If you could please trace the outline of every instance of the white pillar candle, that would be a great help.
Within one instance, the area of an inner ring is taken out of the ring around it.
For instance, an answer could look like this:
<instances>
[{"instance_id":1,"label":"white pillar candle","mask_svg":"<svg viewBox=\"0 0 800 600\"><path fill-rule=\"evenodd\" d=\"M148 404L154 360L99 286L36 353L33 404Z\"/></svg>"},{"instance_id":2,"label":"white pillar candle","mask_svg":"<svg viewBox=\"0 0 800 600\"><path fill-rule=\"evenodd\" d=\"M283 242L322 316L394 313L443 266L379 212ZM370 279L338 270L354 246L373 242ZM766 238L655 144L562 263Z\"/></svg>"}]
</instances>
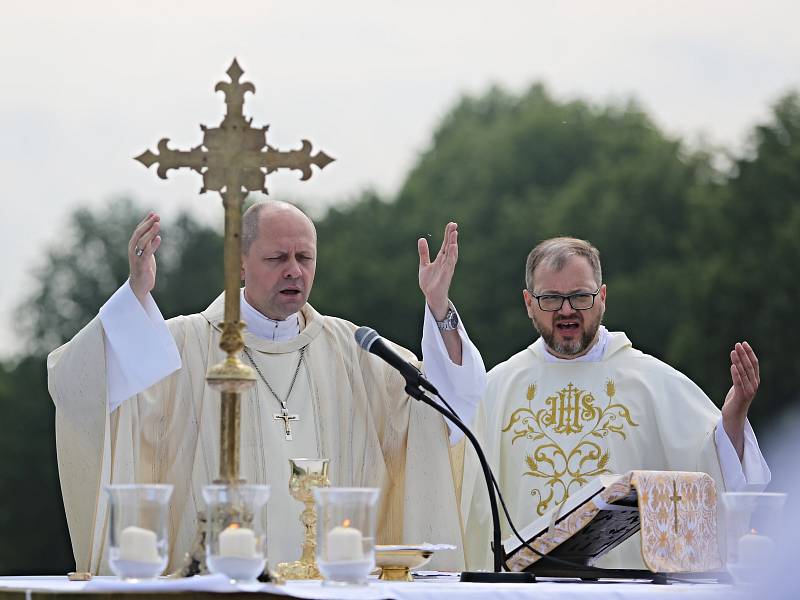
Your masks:
<instances>
[{"instance_id":1,"label":"white pillar candle","mask_svg":"<svg viewBox=\"0 0 800 600\"><path fill-rule=\"evenodd\" d=\"M739 564L748 567L765 566L771 563L774 552L774 542L767 536L758 535L754 530L751 533L743 536L739 539L738 544Z\"/></svg>"},{"instance_id":2,"label":"white pillar candle","mask_svg":"<svg viewBox=\"0 0 800 600\"><path fill-rule=\"evenodd\" d=\"M330 530L327 535L326 541L328 562L347 561L359 561L364 559L363 550L363 537L361 531L355 528L347 526L337 526Z\"/></svg>"},{"instance_id":3,"label":"white pillar candle","mask_svg":"<svg viewBox=\"0 0 800 600\"><path fill-rule=\"evenodd\" d=\"M256 555L256 537L254 531L248 528L244 528L237 525L231 525L221 532L219 536L219 556L253 559Z\"/></svg>"},{"instance_id":4,"label":"white pillar candle","mask_svg":"<svg viewBox=\"0 0 800 600\"><path fill-rule=\"evenodd\" d=\"M119 558L122 560L156 563L160 562L157 546L157 536L154 531L134 526L130 526L122 530L120 537L119 552Z\"/></svg>"}]
</instances>

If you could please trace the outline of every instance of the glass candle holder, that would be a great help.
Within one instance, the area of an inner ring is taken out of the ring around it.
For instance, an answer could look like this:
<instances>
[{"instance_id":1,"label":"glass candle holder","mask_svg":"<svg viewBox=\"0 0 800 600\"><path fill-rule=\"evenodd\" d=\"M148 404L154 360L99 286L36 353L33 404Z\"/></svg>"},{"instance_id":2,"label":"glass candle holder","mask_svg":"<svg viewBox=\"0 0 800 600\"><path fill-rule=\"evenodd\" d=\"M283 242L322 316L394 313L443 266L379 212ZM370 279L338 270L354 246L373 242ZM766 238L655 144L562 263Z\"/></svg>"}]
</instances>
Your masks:
<instances>
[{"instance_id":1,"label":"glass candle holder","mask_svg":"<svg viewBox=\"0 0 800 600\"><path fill-rule=\"evenodd\" d=\"M270 485L228 485L216 484L203 486L203 496L207 506L206 555L207 566L210 572L223 574L236 582L253 582L262 574L267 562L266 515L266 506L270 493Z\"/></svg>"},{"instance_id":2,"label":"glass candle holder","mask_svg":"<svg viewBox=\"0 0 800 600\"><path fill-rule=\"evenodd\" d=\"M755 583L767 576L777 556L776 544L779 540L782 510L786 499L786 494L778 493L759 493L741 492L741 493L722 493L722 506L724 511L726 540L726 568L737 583Z\"/></svg>"},{"instance_id":3,"label":"glass candle holder","mask_svg":"<svg viewBox=\"0 0 800 600\"><path fill-rule=\"evenodd\" d=\"M163 572L168 562L168 502L173 490L173 485L124 484L105 486L109 499L109 564L112 571L120 578L134 580L155 578Z\"/></svg>"},{"instance_id":4,"label":"glass candle holder","mask_svg":"<svg viewBox=\"0 0 800 600\"><path fill-rule=\"evenodd\" d=\"M317 536L316 553L317 565L326 585L365 585L369 574L375 566L374 547L379 490L375 488L340 488L330 487L314 489L317 514Z\"/></svg>"}]
</instances>

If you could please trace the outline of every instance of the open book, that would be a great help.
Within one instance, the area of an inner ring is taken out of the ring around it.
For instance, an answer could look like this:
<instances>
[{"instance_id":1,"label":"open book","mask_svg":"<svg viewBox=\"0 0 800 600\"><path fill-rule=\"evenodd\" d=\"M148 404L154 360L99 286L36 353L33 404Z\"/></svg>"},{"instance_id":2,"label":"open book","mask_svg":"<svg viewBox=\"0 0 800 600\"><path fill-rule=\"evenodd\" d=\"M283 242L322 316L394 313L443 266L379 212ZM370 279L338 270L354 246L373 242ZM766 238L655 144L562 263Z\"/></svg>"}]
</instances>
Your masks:
<instances>
[{"instance_id":1,"label":"open book","mask_svg":"<svg viewBox=\"0 0 800 600\"><path fill-rule=\"evenodd\" d=\"M521 537L536 550L550 556L588 565L638 531L640 527L636 488L630 486L630 473L626 476L614 475L602 475L592 480L570 496L560 505L519 530ZM508 565L515 570L522 570L541 558L526 548L514 535L502 542ZM612 487L620 488L610 497L605 494L611 502L604 500L601 494Z\"/></svg>"},{"instance_id":2,"label":"open book","mask_svg":"<svg viewBox=\"0 0 800 600\"><path fill-rule=\"evenodd\" d=\"M520 530L520 535L530 547L542 554L582 565L589 565L641 529L642 535L642 553L645 564L653 572L703 572L719 568L721 564L717 542L716 509L716 491L713 479L705 473L654 471L631 471L623 475L601 476L589 482L559 506ZM507 565L514 571L529 570L541 557L514 536L502 542Z\"/></svg>"}]
</instances>

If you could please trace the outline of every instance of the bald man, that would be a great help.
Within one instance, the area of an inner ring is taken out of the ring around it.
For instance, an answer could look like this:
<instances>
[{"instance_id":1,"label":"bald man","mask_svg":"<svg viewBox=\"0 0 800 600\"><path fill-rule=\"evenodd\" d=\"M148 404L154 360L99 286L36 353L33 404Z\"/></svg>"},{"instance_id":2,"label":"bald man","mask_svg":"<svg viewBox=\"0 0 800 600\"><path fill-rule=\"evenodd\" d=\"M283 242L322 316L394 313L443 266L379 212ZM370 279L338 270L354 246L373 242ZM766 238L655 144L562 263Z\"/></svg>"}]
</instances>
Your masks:
<instances>
[{"instance_id":1,"label":"bald man","mask_svg":"<svg viewBox=\"0 0 800 600\"><path fill-rule=\"evenodd\" d=\"M451 543L463 547L449 451L450 433L440 414L406 396L402 376L378 358L359 349L354 340L355 324L319 313L307 303L316 274L317 240L313 222L296 207L279 201L255 204L243 215L241 313L246 325L242 360L257 372L256 387L243 395L241 411L241 475L250 483L271 485L267 538L270 564L299 559L303 531L298 518L301 506L288 495L289 457L329 457L331 485L381 488L377 543ZM168 483L174 486L169 515L170 546L168 571L180 567L196 533L203 486L212 482L219 472L219 394L204 384L207 368L222 361L219 324L223 321L224 293L200 314L176 317L165 322L150 294L156 283L156 252L161 244L160 218L152 212L137 226L129 242L130 277L85 328L48 358L49 388L55 404L59 472L77 569L107 573L106 504L101 487L116 483ZM446 226L442 248L432 261L425 239L418 240L419 284L426 300L422 342L426 375L466 420L471 417L485 387L485 367L448 297L458 253L457 224ZM440 553L438 568L458 570L463 566L463 553ZM418 362L411 352L394 347L407 361Z\"/></svg>"}]
</instances>

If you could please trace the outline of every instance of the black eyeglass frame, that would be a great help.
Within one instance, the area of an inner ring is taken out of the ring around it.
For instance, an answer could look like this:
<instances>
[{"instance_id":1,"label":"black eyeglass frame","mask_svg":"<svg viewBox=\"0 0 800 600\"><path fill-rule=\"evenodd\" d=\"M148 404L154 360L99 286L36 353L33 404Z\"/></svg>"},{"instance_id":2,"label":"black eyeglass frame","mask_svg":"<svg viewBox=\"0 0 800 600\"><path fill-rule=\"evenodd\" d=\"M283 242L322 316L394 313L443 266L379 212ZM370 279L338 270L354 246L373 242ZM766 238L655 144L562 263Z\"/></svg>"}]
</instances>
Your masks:
<instances>
[{"instance_id":1,"label":"black eyeglass frame","mask_svg":"<svg viewBox=\"0 0 800 600\"><path fill-rule=\"evenodd\" d=\"M542 311L549 312L556 312L562 309L565 300L569 302L570 306L573 310L590 310L594 305L595 299L599 292L602 286L599 286L595 292L577 292L569 295L553 294L542 294L536 295L533 291L528 290L532 297L536 299L537 304ZM561 297L561 302L558 308L552 309L546 309L542 307L540 299L544 297L552 297L550 298ZM589 307L582 308L578 308L573 305L572 299L577 296L592 296L592 301Z\"/></svg>"}]
</instances>

